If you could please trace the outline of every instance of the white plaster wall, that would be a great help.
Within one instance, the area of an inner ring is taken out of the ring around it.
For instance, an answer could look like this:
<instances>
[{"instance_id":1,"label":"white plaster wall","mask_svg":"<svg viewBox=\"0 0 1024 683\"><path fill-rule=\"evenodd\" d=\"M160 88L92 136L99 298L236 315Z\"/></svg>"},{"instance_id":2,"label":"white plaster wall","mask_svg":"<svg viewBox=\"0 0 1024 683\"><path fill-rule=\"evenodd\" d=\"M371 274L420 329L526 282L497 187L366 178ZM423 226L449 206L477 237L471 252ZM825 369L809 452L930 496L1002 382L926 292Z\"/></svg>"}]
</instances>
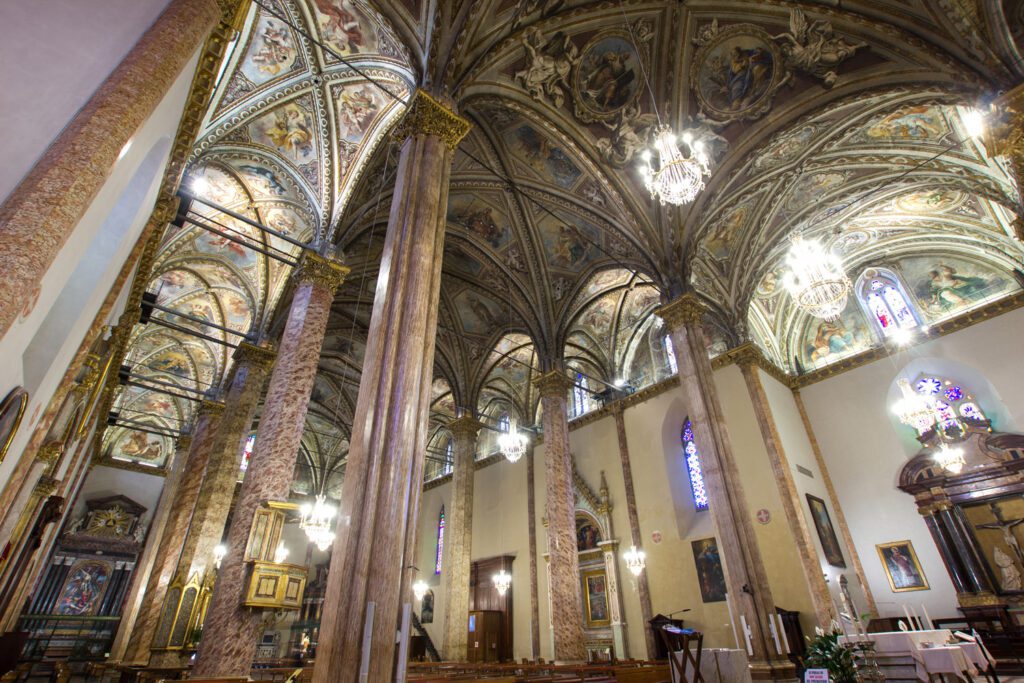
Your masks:
<instances>
[{"instance_id":1,"label":"white plaster wall","mask_svg":"<svg viewBox=\"0 0 1024 683\"><path fill-rule=\"evenodd\" d=\"M904 448L897 426L893 426L887 401L892 382L901 368L913 361L928 358L959 362L974 369L989 381L1003 404L997 412L1008 415L1007 424L996 424L995 429L1011 429L1024 423L1024 366L1021 362L1021 339L1024 334L1024 310L1020 309L909 349L887 359L883 359L806 387L801 391L811 420L881 615L894 617L902 613L901 604L926 605L932 618L957 616L955 592L934 543L910 496L896 489L898 473L909 457ZM907 539L911 540L930 584L930 591L892 593L875 549L876 544Z\"/></svg>"},{"instance_id":2,"label":"white plaster wall","mask_svg":"<svg viewBox=\"0 0 1024 683\"><path fill-rule=\"evenodd\" d=\"M103 466L98 466L91 470L81 488L68 519L75 520L85 513L87 501L117 495L123 495L146 507L146 511L143 515L144 522L148 525L152 518L164 485L164 477Z\"/></svg>"},{"instance_id":3,"label":"white plaster wall","mask_svg":"<svg viewBox=\"0 0 1024 683\"><path fill-rule=\"evenodd\" d=\"M443 584L444 568L449 560L448 543L442 555L442 574L435 574L435 566L438 516L443 504L446 512L446 524L449 523L450 499L451 484L447 483L423 492L421 499L417 541L418 553L416 563L418 570L418 578L426 582L435 595L433 623L423 625L439 652L443 652L443 640L446 597ZM421 613L421 605L414 605L413 609L419 617Z\"/></svg>"},{"instance_id":4,"label":"white plaster wall","mask_svg":"<svg viewBox=\"0 0 1024 683\"><path fill-rule=\"evenodd\" d=\"M4 201L56 137L168 4L168 0L6 0L0 4L0 63L5 67L0 73L0 148L3 152L4 164L0 165L0 202Z\"/></svg>"},{"instance_id":5,"label":"white plaster wall","mask_svg":"<svg viewBox=\"0 0 1024 683\"><path fill-rule=\"evenodd\" d=\"M6 481L32 433L38 416L50 399L149 217L166 161L170 141L176 131L196 63L196 55L187 65L152 115L140 128L123 158L118 161L104 185L45 275L37 303L28 316L20 318L0 341L0 394L5 395L13 386L24 385L31 393L24 420L0 469L0 482ZM107 321L108 325L116 322L125 297L122 290L120 300ZM80 282L90 282L92 287L84 287ZM25 292L26 301L33 294Z\"/></svg>"}]
</instances>

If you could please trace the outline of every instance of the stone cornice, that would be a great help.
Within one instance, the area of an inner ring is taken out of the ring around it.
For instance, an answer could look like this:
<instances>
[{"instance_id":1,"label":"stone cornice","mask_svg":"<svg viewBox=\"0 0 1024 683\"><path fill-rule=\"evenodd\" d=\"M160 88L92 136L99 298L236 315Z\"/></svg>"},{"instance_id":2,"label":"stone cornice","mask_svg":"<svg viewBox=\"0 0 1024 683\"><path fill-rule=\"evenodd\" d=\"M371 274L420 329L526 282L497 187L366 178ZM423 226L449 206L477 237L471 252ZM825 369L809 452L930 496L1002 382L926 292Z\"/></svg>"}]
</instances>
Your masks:
<instances>
[{"instance_id":1,"label":"stone cornice","mask_svg":"<svg viewBox=\"0 0 1024 683\"><path fill-rule=\"evenodd\" d=\"M535 379L532 383L536 386L541 397L560 396L565 396L573 384L564 373L558 370L551 370Z\"/></svg>"},{"instance_id":2,"label":"stone cornice","mask_svg":"<svg viewBox=\"0 0 1024 683\"><path fill-rule=\"evenodd\" d=\"M326 258L311 251L305 251L302 256L293 276L297 282L310 283L316 286L328 289L333 293L340 285L351 269L334 260Z\"/></svg>"},{"instance_id":3,"label":"stone cornice","mask_svg":"<svg viewBox=\"0 0 1024 683\"><path fill-rule=\"evenodd\" d=\"M276 350L269 348L248 343L249 342L240 342L233 355L234 360L239 364L247 364L256 369L266 371L272 366L276 357Z\"/></svg>"},{"instance_id":4,"label":"stone cornice","mask_svg":"<svg viewBox=\"0 0 1024 683\"><path fill-rule=\"evenodd\" d=\"M441 138L448 148L454 151L462 140L470 131L472 124L467 120L457 115L450 109L421 89L417 89L405 115L394 129L393 136L396 140L403 141L409 137L420 134L432 135Z\"/></svg>"},{"instance_id":5,"label":"stone cornice","mask_svg":"<svg viewBox=\"0 0 1024 683\"><path fill-rule=\"evenodd\" d=\"M674 329L683 325L700 323L707 308L694 293L686 293L655 310L655 314L664 320L670 329Z\"/></svg>"}]
</instances>

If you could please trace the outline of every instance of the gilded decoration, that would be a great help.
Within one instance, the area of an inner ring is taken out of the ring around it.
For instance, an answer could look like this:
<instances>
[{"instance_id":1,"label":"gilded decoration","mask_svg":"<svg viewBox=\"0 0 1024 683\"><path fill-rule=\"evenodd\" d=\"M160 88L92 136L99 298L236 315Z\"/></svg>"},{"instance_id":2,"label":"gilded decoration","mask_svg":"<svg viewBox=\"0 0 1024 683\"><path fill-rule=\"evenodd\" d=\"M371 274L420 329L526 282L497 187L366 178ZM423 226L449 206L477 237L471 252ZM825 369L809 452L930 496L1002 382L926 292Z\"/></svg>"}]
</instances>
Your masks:
<instances>
[{"instance_id":1,"label":"gilded decoration","mask_svg":"<svg viewBox=\"0 0 1024 683\"><path fill-rule=\"evenodd\" d=\"M308 283L334 292L342 283L346 275L350 272L350 268L332 259L326 258L311 251L304 251L301 260L294 273L293 277L299 282Z\"/></svg>"},{"instance_id":2,"label":"gilded decoration","mask_svg":"<svg viewBox=\"0 0 1024 683\"><path fill-rule=\"evenodd\" d=\"M422 134L440 137L451 151L455 150L464 137L468 134L472 126L470 122L456 114L450 109L421 89L417 90L403 118L397 125L393 133L394 139L402 141L411 136Z\"/></svg>"},{"instance_id":3,"label":"gilded decoration","mask_svg":"<svg viewBox=\"0 0 1024 683\"><path fill-rule=\"evenodd\" d=\"M56 441L45 444L39 449L36 457L37 461L47 465L51 465L57 462L63 451L64 446L63 442Z\"/></svg>"},{"instance_id":4,"label":"gilded decoration","mask_svg":"<svg viewBox=\"0 0 1024 683\"><path fill-rule=\"evenodd\" d=\"M537 388L541 397L560 397L564 398L569 390L573 385L572 381L562 372L558 370L551 370L532 381Z\"/></svg>"},{"instance_id":5,"label":"gilded decoration","mask_svg":"<svg viewBox=\"0 0 1024 683\"><path fill-rule=\"evenodd\" d=\"M28 393L20 386L10 391L0 404L0 463L2 463L19 428L28 402Z\"/></svg>"},{"instance_id":6,"label":"gilded decoration","mask_svg":"<svg viewBox=\"0 0 1024 683\"><path fill-rule=\"evenodd\" d=\"M266 347L248 343L249 342L240 342L233 355L234 360L240 364L247 364L260 370L265 371L271 368L276 357L276 351Z\"/></svg>"},{"instance_id":7,"label":"gilded decoration","mask_svg":"<svg viewBox=\"0 0 1024 683\"><path fill-rule=\"evenodd\" d=\"M656 309L655 314L666 322L670 330L686 325L699 325L707 310L706 306L702 303L697 295L691 292L682 295L676 299Z\"/></svg>"},{"instance_id":8,"label":"gilded decoration","mask_svg":"<svg viewBox=\"0 0 1024 683\"><path fill-rule=\"evenodd\" d=\"M448 429L455 438L474 438L484 426L481 422L469 415L464 415L448 423Z\"/></svg>"},{"instance_id":9,"label":"gilded decoration","mask_svg":"<svg viewBox=\"0 0 1024 683\"><path fill-rule=\"evenodd\" d=\"M41 497L53 495L56 491L61 482L60 480L47 475L44 475L39 478L32 492Z\"/></svg>"}]
</instances>

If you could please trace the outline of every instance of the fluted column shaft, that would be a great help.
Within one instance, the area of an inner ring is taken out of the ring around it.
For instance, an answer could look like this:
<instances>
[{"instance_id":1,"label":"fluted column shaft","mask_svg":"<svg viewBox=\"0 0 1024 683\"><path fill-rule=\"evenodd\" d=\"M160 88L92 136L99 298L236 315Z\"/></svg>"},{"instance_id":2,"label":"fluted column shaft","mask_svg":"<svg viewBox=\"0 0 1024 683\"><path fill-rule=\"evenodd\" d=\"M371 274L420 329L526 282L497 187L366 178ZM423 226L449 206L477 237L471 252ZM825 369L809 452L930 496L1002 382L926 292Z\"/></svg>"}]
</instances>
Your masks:
<instances>
[{"instance_id":1,"label":"fluted column shaft","mask_svg":"<svg viewBox=\"0 0 1024 683\"><path fill-rule=\"evenodd\" d=\"M207 637L201 638L194 677L246 677L249 673L262 626L263 612L241 606L247 577L244 558L255 511L264 501L288 499L306 417L334 295L348 269L331 260L306 252L293 276L296 283L287 321L279 343L278 356L270 378L252 456L240 490L227 537L227 552L222 561L204 627Z\"/></svg>"},{"instance_id":2,"label":"fluted column shaft","mask_svg":"<svg viewBox=\"0 0 1024 683\"><path fill-rule=\"evenodd\" d=\"M693 294L686 294L656 311L667 324L676 353L681 392L695 436L701 448L701 464L723 563L728 595L733 618L739 621L741 616L750 630L750 644L753 654L748 661L754 679L792 679L795 667L784 656L776 653L768 624L776 609L724 420L707 353L707 347L700 321L705 308ZM744 635L741 623L735 624L743 648Z\"/></svg>"},{"instance_id":3,"label":"fluted column shaft","mask_svg":"<svg viewBox=\"0 0 1024 683\"><path fill-rule=\"evenodd\" d=\"M223 411L223 404L206 401L200 406L187 457L179 463L182 468L163 532L159 537L152 536L148 542L158 544L140 610L124 656L125 663L147 664L149 659L149 652L166 594L177 564L181 543L187 532L213 446L215 437Z\"/></svg>"},{"instance_id":4,"label":"fluted column shaft","mask_svg":"<svg viewBox=\"0 0 1024 683\"><path fill-rule=\"evenodd\" d=\"M454 462L451 497L445 529L448 552L447 565L443 568L446 600L446 610L443 653L445 661L466 661L467 653L470 569L471 564L474 474L477 445L477 436L482 424L470 416L463 416L453 421L449 426L453 439L453 452Z\"/></svg>"},{"instance_id":5,"label":"fluted column shaft","mask_svg":"<svg viewBox=\"0 0 1024 683\"><path fill-rule=\"evenodd\" d=\"M225 410L215 437L212 452L187 534L182 545L172 583L176 581L186 582L193 574L197 574L200 581L215 567L214 550L222 539L239 473L240 457L251 428L256 408L274 358L273 351L242 342L234 353L236 364L232 381L225 398ZM151 663L156 666L177 666L185 663L189 654L180 650L154 654ZM161 619L166 619L173 615L165 606ZM158 650L164 643L154 643Z\"/></svg>"},{"instance_id":6,"label":"fluted column shaft","mask_svg":"<svg viewBox=\"0 0 1024 683\"><path fill-rule=\"evenodd\" d=\"M568 403L567 398L571 383L562 372L555 370L543 375L535 381L539 391L543 414L542 421L544 439L547 530L549 562L549 587L555 661L584 661L586 656L582 623L583 616L576 532L572 464L568 433Z\"/></svg>"},{"instance_id":7,"label":"fluted column shaft","mask_svg":"<svg viewBox=\"0 0 1024 683\"><path fill-rule=\"evenodd\" d=\"M642 545L642 538L639 522L634 485L632 476L630 456L624 421L623 410L620 404L616 403L613 407L613 414L615 422L624 484L627 510L630 527L631 544L639 549ZM643 570L637 578L637 589L643 623L645 638L646 658L653 659L657 653L655 635L649 623L653 616L647 572Z\"/></svg>"},{"instance_id":8,"label":"fluted column shaft","mask_svg":"<svg viewBox=\"0 0 1024 683\"><path fill-rule=\"evenodd\" d=\"M365 681L387 681L393 676L396 647L395 639L403 603L412 603L409 588L414 570L415 525L422 486L450 167L455 147L470 128L468 123L422 91L417 91L394 136L403 141L367 342L329 573L313 678L315 683L336 683L360 680L360 669L366 662ZM363 632L372 603L372 624L367 652L363 651Z\"/></svg>"}]
</instances>

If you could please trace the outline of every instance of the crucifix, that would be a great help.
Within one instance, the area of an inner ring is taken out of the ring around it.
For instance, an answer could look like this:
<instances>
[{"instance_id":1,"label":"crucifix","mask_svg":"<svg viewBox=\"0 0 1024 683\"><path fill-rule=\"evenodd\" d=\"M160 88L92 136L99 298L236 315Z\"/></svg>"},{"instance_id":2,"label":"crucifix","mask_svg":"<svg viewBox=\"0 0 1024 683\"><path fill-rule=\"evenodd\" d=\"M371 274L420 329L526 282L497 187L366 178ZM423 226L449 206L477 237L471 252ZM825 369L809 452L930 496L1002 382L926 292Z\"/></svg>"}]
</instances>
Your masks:
<instances>
[{"instance_id":1,"label":"crucifix","mask_svg":"<svg viewBox=\"0 0 1024 683\"><path fill-rule=\"evenodd\" d=\"M1024 522L1024 517L1010 520L1003 519L1002 512L998 504L994 502L990 502L988 506L997 521L992 523L976 525L975 529L980 529L998 530L1002 533L1004 541L1013 551L1021 565L1024 566L1024 551L1022 551L1021 545L1014 533L1013 529Z\"/></svg>"}]
</instances>

